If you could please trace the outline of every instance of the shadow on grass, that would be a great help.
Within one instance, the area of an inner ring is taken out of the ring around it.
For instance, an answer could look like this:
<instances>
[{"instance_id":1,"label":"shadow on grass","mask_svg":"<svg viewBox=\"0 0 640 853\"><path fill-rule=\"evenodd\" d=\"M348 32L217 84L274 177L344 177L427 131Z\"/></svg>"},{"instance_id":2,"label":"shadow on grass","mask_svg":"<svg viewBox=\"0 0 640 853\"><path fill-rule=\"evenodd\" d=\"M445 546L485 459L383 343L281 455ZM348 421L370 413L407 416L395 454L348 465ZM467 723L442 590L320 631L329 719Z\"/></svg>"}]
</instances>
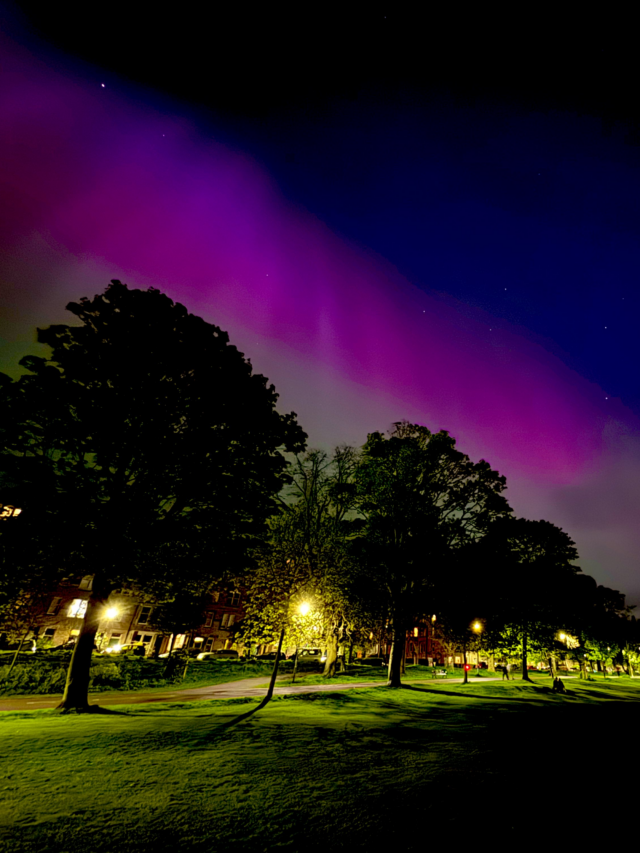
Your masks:
<instances>
[{"instance_id":1,"label":"shadow on grass","mask_svg":"<svg viewBox=\"0 0 640 853\"><path fill-rule=\"evenodd\" d=\"M417 692L433 694L445 697L461 697L467 699L504 701L529 702L531 698L530 694L522 696L518 696L506 694L498 695L489 695L485 693L479 694L475 693L450 690L444 690L431 687L420 687L408 684L403 684L400 688ZM547 695L559 695L554 693L551 688L531 684L531 690L536 693Z\"/></svg>"},{"instance_id":2,"label":"shadow on grass","mask_svg":"<svg viewBox=\"0 0 640 853\"><path fill-rule=\"evenodd\" d=\"M109 715L128 716L128 713L124 711L118 711L97 705L91 705L84 708L69 708L71 709L58 708L52 709L52 714L59 716L84 715Z\"/></svg>"}]
</instances>

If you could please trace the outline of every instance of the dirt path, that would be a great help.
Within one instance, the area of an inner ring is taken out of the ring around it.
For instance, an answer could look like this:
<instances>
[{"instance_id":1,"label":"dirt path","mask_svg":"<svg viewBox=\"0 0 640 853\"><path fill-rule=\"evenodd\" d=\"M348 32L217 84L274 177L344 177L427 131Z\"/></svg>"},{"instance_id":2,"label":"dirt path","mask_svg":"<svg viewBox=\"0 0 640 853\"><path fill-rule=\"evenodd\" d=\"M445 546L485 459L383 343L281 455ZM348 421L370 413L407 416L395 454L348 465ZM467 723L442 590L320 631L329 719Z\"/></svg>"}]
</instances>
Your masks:
<instances>
[{"instance_id":1,"label":"dirt path","mask_svg":"<svg viewBox=\"0 0 640 853\"><path fill-rule=\"evenodd\" d=\"M268 677L260 676L212 686L176 690L118 691L90 694L91 704L106 706L141 704L156 702L184 702L245 697L264 697L266 690L265 683ZM56 707L61 700L63 694L48 694L0 698L0 711L17 711L47 709ZM357 682L308 685L300 684L276 686L274 695L343 690L355 688L382 686L384 681ZM458 676L454 678L439 679L435 681L430 679L408 680L404 683L432 685L439 683L454 683L462 680ZM484 677L477 682L483 683L500 679Z\"/></svg>"}]
</instances>

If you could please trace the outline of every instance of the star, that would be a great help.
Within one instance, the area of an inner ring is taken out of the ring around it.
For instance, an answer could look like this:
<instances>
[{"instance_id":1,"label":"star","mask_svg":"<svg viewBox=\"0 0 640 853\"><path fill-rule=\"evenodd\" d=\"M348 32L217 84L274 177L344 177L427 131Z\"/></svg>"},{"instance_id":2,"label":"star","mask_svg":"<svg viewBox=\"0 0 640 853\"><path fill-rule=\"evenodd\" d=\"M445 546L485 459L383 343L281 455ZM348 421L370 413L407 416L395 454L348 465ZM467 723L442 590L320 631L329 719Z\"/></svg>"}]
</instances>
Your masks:
<instances>
[{"instance_id":1,"label":"star","mask_svg":"<svg viewBox=\"0 0 640 853\"><path fill-rule=\"evenodd\" d=\"M105 88L105 84L103 82L101 85L102 88Z\"/></svg>"}]
</instances>

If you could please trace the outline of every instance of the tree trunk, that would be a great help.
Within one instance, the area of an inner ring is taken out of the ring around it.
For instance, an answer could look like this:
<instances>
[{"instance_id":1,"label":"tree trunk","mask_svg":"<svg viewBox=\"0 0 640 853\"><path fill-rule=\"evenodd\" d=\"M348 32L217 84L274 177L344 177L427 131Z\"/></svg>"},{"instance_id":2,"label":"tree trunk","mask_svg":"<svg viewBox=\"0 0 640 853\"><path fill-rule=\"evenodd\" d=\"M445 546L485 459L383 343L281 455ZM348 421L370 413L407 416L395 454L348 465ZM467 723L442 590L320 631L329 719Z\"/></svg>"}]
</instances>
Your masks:
<instances>
[{"instance_id":1,"label":"tree trunk","mask_svg":"<svg viewBox=\"0 0 640 853\"><path fill-rule=\"evenodd\" d=\"M582 659L580 661L580 677L585 680L588 680L588 677L586 660Z\"/></svg>"},{"instance_id":2,"label":"tree trunk","mask_svg":"<svg viewBox=\"0 0 640 853\"><path fill-rule=\"evenodd\" d=\"M555 657L551 654L548 659L549 666L551 678L555 680L557 676L557 671Z\"/></svg>"},{"instance_id":3,"label":"tree trunk","mask_svg":"<svg viewBox=\"0 0 640 853\"><path fill-rule=\"evenodd\" d=\"M28 633L32 630L32 626L29 625L21 637L20 642L16 651L14 655L8 671L4 677L4 681L8 680L11 673L16 663L18 657Z\"/></svg>"},{"instance_id":4,"label":"tree trunk","mask_svg":"<svg viewBox=\"0 0 640 853\"><path fill-rule=\"evenodd\" d=\"M348 664L352 666L353 660L354 643L352 640L349 645Z\"/></svg>"},{"instance_id":5,"label":"tree trunk","mask_svg":"<svg viewBox=\"0 0 640 853\"><path fill-rule=\"evenodd\" d=\"M98 706L89 706L88 697L92 653L99 623L103 616L105 606L111 590L100 583L97 574L94 578L92 591L87 603L86 613L73 652L67 675L63 698L56 710L62 712L88 712L91 707L95 708Z\"/></svg>"},{"instance_id":6,"label":"tree trunk","mask_svg":"<svg viewBox=\"0 0 640 853\"><path fill-rule=\"evenodd\" d=\"M397 627L394 621L394 626L392 632L392 646L388 669L388 678L387 687L401 687L401 677L402 663L405 646L405 632L403 628Z\"/></svg>"},{"instance_id":7,"label":"tree trunk","mask_svg":"<svg viewBox=\"0 0 640 853\"><path fill-rule=\"evenodd\" d=\"M264 708L271 699L273 695L280 659L281 652L285 630L285 626L283 626L280 634L276 656L270 679L270 681L267 693L264 698L256 708L251 712L252 714Z\"/></svg>"},{"instance_id":8,"label":"tree trunk","mask_svg":"<svg viewBox=\"0 0 640 853\"><path fill-rule=\"evenodd\" d=\"M327 639L327 657L325 663L323 674L323 677L328 678L334 677L336 673L336 667L338 647L338 638L332 631Z\"/></svg>"},{"instance_id":9,"label":"tree trunk","mask_svg":"<svg viewBox=\"0 0 640 853\"><path fill-rule=\"evenodd\" d=\"M496 669L495 668L495 656L493 652L494 651L492 651L489 656L488 667L488 671L492 673L495 673Z\"/></svg>"},{"instance_id":10,"label":"tree trunk","mask_svg":"<svg viewBox=\"0 0 640 853\"><path fill-rule=\"evenodd\" d=\"M467 659L466 642L463 642L463 671L464 673L463 684L467 684L468 682Z\"/></svg>"},{"instance_id":11,"label":"tree trunk","mask_svg":"<svg viewBox=\"0 0 640 853\"><path fill-rule=\"evenodd\" d=\"M292 684L295 683L296 674L297 674L298 663L299 649L297 645L295 649L294 659L294 663L292 677Z\"/></svg>"},{"instance_id":12,"label":"tree trunk","mask_svg":"<svg viewBox=\"0 0 640 853\"><path fill-rule=\"evenodd\" d=\"M527 646L528 636L526 628L523 631L523 641L522 664L522 679L526 681L533 682L529 676L528 671L528 651Z\"/></svg>"}]
</instances>

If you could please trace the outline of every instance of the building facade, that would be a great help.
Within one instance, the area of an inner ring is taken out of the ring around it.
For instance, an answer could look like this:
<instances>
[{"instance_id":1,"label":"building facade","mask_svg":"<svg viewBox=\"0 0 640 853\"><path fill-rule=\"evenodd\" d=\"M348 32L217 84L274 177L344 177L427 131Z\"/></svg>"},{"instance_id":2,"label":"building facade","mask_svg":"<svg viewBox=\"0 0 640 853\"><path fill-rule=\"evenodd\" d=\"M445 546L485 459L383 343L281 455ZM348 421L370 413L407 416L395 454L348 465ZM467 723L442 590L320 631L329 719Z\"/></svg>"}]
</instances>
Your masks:
<instances>
[{"instance_id":1,"label":"building facade","mask_svg":"<svg viewBox=\"0 0 640 853\"><path fill-rule=\"evenodd\" d=\"M172 644L174 649L189 647L209 651L227 648L232 644L234 627L242 617L243 590L220 590L212 594L203 614L203 622L197 629L185 634L173 635L156 627L153 620L154 602L143 601L125 590L119 590L109 597L96 637L96 646L99 651L134 643L143 643L148 655L164 654ZM36 638L39 644L49 646L61 646L73 642L79 634L92 586L92 575L79 578L63 578L53 590L31 605L28 636ZM14 632L5 630L8 642L14 641L19 634L24 633L24 620L20 629Z\"/></svg>"}]
</instances>

